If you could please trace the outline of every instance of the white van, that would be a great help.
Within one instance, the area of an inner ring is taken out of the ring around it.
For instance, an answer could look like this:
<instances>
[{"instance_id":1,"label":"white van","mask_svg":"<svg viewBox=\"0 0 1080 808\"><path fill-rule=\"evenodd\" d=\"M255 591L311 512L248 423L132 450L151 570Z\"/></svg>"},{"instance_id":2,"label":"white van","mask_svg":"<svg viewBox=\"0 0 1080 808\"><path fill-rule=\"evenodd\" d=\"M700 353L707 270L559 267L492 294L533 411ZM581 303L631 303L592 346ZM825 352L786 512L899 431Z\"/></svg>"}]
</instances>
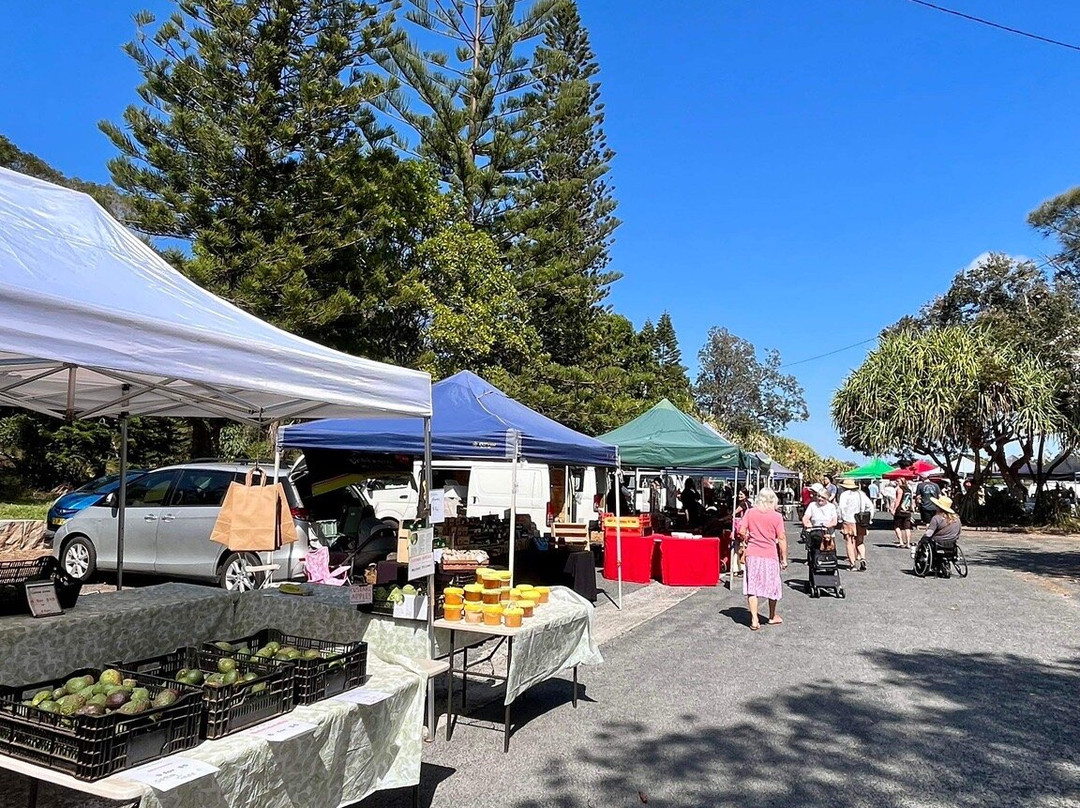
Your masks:
<instances>
[{"instance_id":1,"label":"white van","mask_svg":"<svg viewBox=\"0 0 1080 808\"><path fill-rule=\"evenodd\" d=\"M464 515L471 517L492 514L509 517L511 495L511 466L508 462L486 461L435 461L432 466L434 489L439 490L448 486L461 493ZM376 518L399 521L416 519L421 464L416 463L412 479L370 480L362 490L375 511ZM523 461L518 464L517 514L528 515L541 533L548 532L548 504L551 500L551 484L549 468L546 464L533 464Z\"/></svg>"}]
</instances>

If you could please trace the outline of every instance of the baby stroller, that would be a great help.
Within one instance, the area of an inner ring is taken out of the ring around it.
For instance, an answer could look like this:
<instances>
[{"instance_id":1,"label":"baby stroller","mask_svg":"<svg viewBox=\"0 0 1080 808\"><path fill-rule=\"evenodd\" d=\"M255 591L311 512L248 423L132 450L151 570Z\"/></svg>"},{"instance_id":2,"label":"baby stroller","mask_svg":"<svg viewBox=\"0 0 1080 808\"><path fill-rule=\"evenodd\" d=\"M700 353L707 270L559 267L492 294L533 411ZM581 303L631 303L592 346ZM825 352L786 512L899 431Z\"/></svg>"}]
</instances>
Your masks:
<instances>
[{"instance_id":1,"label":"baby stroller","mask_svg":"<svg viewBox=\"0 0 1080 808\"><path fill-rule=\"evenodd\" d=\"M845 593L840 580L838 561L831 533L826 528L816 527L802 530L802 538L807 548L807 562L809 570L809 593L811 598L818 598L824 590L831 592L840 598L845 598Z\"/></svg>"},{"instance_id":2,"label":"baby stroller","mask_svg":"<svg viewBox=\"0 0 1080 808\"><path fill-rule=\"evenodd\" d=\"M929 538L923 537L917 545L914 556L914 573L920 577L924 577L933 574L939 577L950 578L954 570L960 578L966 578L968 574L968 566L962 550L957 542L953 541L942 542Z\"/></svg>"}]
</instances>

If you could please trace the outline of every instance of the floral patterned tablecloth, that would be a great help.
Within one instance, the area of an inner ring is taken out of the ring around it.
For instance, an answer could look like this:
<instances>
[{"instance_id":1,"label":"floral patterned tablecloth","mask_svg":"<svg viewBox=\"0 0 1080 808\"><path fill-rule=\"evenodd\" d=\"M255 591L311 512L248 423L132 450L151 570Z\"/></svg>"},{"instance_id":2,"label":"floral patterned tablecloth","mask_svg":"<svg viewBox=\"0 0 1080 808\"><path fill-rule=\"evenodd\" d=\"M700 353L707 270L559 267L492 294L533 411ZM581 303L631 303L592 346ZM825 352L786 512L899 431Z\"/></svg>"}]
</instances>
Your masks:
<instances>
[{"instance_id":1,"label":"floral patterned tablecloth","mask_svg":"<svg viewBox=\"0 0 1080 808\"><path fill-rule=\"evenodd\" d=\"M203 761L217 768L216 773L163 792L145 785L141 808L329 808L357 801L376 791L416 785L420 777L425 679L422 673L369 658L370 681L363 688L389 694L389 698L368 706L331 698L295 709L286 716L317 725L314 731L283 741L268 741L248 730L203 744L179 756ZM112 777L123 781L123 772Z\"/></svg>"}]
</instances>

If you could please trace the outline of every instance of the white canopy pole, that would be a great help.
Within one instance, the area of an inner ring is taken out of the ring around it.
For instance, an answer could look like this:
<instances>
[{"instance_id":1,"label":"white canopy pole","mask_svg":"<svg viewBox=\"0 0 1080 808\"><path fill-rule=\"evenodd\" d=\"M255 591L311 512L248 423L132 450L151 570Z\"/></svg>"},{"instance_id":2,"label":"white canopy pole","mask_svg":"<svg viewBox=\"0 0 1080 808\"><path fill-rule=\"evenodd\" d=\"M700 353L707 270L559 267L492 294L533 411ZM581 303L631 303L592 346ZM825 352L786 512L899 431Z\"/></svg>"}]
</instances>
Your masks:
<instances>
[{"instance_id":1,"label":"white canopy pole","mask_svg":"<svg viewBox=\"0 0 1080 808\"><path fill-rule=\"evenodd\" d=\"M729 551L729 590L734 590L734 582L735 578L737 553L736 551L738 539L735 528L735 506L737 502L739 472L737 465L734 470L734 477L733 490L731 539Z\"/></svg>"},{"instance_id":2,"label":"white canopy pole","mask_svg":"<svg viewBox=\"0 0 1080 808\"><path fill-rule=\"evenodd\" d=\"M426 522L427 526L434 528L431 519L432 508L431 503L433 481L431 416L424 418L424 480L428 498ZM435 613L435 577L433 572L427 579L427 591L428 609L427 628L429 652L429 659L434 660L436 656L434 625ZM427 714L428 740L434 738L436 728L435 707L435 677L428 677Z\"/></svg>"},{"instance_id":3,"label":"white canopy pole","mask_svg":"<svg viewBox=\"0 0 1080 808\"><path fill-rule=\"evenodd\" d=\"M516 530L518 475L518 467L520 451L520 433L514 429L513 436L513 454L511 472L510 526L509 531L509 568L511 575L511 586L514 585Z\"/></svg>"},{"instance_id":4,"label":"white canopy pole","mask_svg":"<svg viewBox=\"0 0 1080 808\"><path fill-rule=\"evenodd\" d=\"M129 439L128 435L129 419L128 413L124 411L120 416L121 438L120 461L120 478L117 505L118 518L117 529L117 591L123 590L123 571L126 510L128 445ZM124 385L123 390L127 391L129 385Z\"/></svg>"},{"instance_id":5,"label":"white canopy pole","mask_svg":"<svg viewBox=\"0 0 1080 808\"><path fill-rule=\"evenodd\" d=\"M616 473L614 482L615 488L616 545L617 572L618 588L618 607L621 611L623 605L623 581L622 558L621 527L621 480L622 474L621 459L617 457Z\"/></svg>"}]
</instances>

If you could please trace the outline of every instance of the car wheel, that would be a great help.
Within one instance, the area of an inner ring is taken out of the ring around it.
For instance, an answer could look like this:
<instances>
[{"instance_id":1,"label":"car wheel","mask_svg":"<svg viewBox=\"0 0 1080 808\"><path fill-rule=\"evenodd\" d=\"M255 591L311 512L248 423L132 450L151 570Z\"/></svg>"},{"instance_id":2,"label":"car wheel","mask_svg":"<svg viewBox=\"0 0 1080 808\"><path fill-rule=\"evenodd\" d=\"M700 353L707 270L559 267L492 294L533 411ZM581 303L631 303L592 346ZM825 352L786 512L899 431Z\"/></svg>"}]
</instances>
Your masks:
<instances>
[{"instance_id":1,"label":"car wheel","mask_svg":"<svg viewBox=\"0 0 1080 808\"><path fill-rule=\"evenodd\" d=\"M61 566L73 579L80 583L85 583L90 580L96 570L96 551L90 540L83 536L75 536L66 542L60 556Z\"/></svg>"},{"instance_id":2,"label":"car wheel","mask_svg":"<svg viewBox=\"0 0 1080 808\"><path fill-rule=\"evenodd\" d=\"M264 574L252 572L247 569L248 566L256 566L260 564L258 558L250 554L238 553L230 553L224 560L221 566L219 574L219 586L228 591L236 591L240 592L252 590L261 586Z\"/></svg>"}]
</instances>

